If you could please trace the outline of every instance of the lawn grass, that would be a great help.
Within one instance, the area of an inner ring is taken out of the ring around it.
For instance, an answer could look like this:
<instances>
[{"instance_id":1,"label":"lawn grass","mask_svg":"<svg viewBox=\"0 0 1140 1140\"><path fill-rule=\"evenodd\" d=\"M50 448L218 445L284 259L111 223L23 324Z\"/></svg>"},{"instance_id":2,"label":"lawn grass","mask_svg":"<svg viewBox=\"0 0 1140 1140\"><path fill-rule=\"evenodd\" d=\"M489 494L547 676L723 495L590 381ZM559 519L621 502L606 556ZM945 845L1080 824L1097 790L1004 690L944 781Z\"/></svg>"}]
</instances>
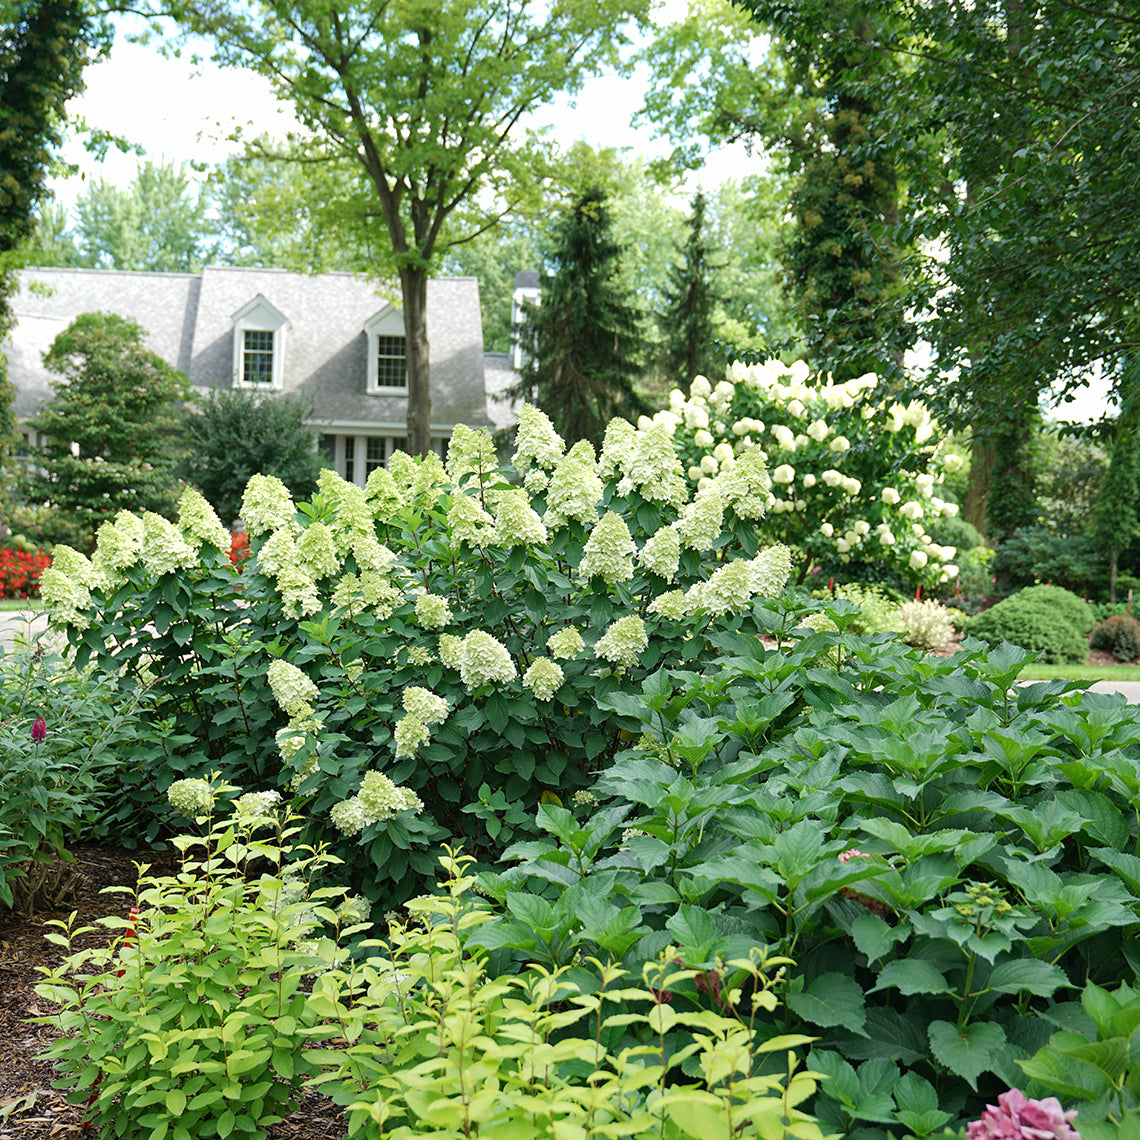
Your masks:
<instances>
[{"instance_id":1,"label":"lawn grass","mask_svg":"<svg viewBox=\"0 0 1140 1140\"><path fill-rule=\"evenodd\" d=\"M1140 665L1061 665L1034 663L1025 667L1020 675L1022 680L1043 680L1064 679L1090 683L1103 680L1122 681L1140 681Z\"/></svg>"},{"instance_id":2,"label":"lawn grass","mask_svg":"<svg viewBox=\"0 0 1140 1140\"><path fill-rule=\"evenodd\" d=\"M40 612L43 608L43 602L39 599L0 599L0 612L10 612L27 610L33 612Z\"/></svg>"}]
</instances>

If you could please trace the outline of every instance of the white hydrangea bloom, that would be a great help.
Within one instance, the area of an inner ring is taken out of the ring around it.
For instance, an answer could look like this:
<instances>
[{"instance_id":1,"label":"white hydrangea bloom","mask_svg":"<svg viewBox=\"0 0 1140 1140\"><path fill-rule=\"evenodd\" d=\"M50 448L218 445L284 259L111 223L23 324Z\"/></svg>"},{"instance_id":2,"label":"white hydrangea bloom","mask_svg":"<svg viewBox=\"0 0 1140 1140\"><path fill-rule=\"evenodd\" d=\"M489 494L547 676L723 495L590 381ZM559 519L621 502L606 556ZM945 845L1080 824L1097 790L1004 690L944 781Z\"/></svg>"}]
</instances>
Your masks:
<instances>
[{"instance_id":1,"label":"white hydrangea bloom","mask_svg":"<svg viewBox=\"0 0 1140 1140\"><path fill-rule=\"evenodd\" d=\"M378 618L385 621L403 602L403 595L389 579L382 574L374 572L365 572L360 575L361 592L364 602Z\"/></svg>"},{"instance_id":2,"label":"white hydrangea bloom","mask_svg":"<svg viewBox=\"0 0 1140 1140\"><path fill-rule=\"evenodd\" d=\"M629 615L613 622L594 646L596 656L610 661L621 667L629 667L636 663L639 656L649 644L643 620L636 615Z\"/></svg>"},{"instance_id":3,"label":"white hydrangea bloom","mask_svg":"<svg viewBox=\"0 0 1140 1140\"><path fill-rule=\"evenodd\" d=\"M402 701L405 711L426 725L441 723L446 719L451 707L447 700L434 694L429 690L420 686L409 686L403 692Z\"/></svg>"},{"instance_id":4,"label":"white hydrangea bloom","mask_svg":"<svg viewBox=\"0 0 1140 1140\"><path fill-rule=\"evenodd\" d=\"M395 785L390 778L379 772L371 771L365 774L357 797L370 817L369 823L393 817L400 812L409 810L417 813L423 810L423 804L419 797L412 790Z\"/></svg>"},{"instance_id":5,"label":"white hydrangea bloom","mask_svg":"<svg viewBox=\"0 0 1140 1140\"><path fill-rule=\"evenodd\" d=\"M842 453L850 449L850 442L846 437L841 435L834 438L829 445L829 451L836 453Z\"/></svg>"},{"instance_id":6,"label":"white hydrangea bloom","mask_svg":"<svg viewBox=\"0 0 1140 1140\"><path fill-rule=\"evenodd\" d=\"M598 517L598 504L604 496L604 486L597 473L597 467L592 448L588 441L579 441L572 447L551 476L547 497L547 509L543 520L549 528L556 528L573 519L589 526L595 525Z\"/></svg>"},{"instance_id":7,"label":"white hydrangea bloom","mask_svg":"<svg viewBox=\"0 0 1140 1140\"><path fill-rule=\"evenodd\" d=\"M808 435L814 440L821 443L828 435L830 431L828 424L822 419L818 419L810 424L806 430Z\"/></svg>"},{"instance_id":8,"label":"white hydrangea bloom","mask_svg":"<svg viewBox=\"0 0 1140 1140\"><path fill-rule=\"evenodd\" d=\"M714 542L721 534L723 523L723 501L718 489L711 487L700 491L692 502L685 507L677 524L679 536L684 546L690 549L701 551L711 549Z\"/></svg>"},{"instance_id":9,"label":"white hydrangea bloom","mask_svg":"<svg viewBox=\"0 0 1140 1140\"><path fill-rule=\"evenodd\" d=\"M178 508L178 526L187 542L196 549L205 544L211 545L220 551L228 553L231 545L231 534L221 522L214 509L196 489L187 487L180 498Z\"/></svg>"},{"instance_id":10,"label":"white hydrangea bloom","mask_svg":"<svg viewBox=\"0 0 1140 1140\"><path fill-rule=\"evenodd\" d=\"M786 408L789 414L796 418L800 418L804 416L806 408L803 402L797 398L793 398L787 403Z\"/></svg>"},{"instance_id":11,"label":"white hydrangea bloom","mask_svg":"<svg viewBox=\"0 0 1140 1140\"><path fill-rule=\"evenodd\" d=\"M353 796L332 806L329 812L330 820L344 836L351 836L357 834L371 821L366 810L357 796Z\"/></svg>"},{"instance_id":12,"label":"white hydrangea bloom","mask_svg":"<svg viewBox=\"0 0 1140 1140\"><path fill-rule=\"evenodd\" d=\"M564 682L564 672L557 662L545 657L539 657L534 660L522 677L523 684L532 691L539 700L549 702Z\"/></svg>"},{"instance_id":13,"label":"white hydrangea bloom","mask_svg":"<svg viewBox=\"0 0 1140 1140\"><path fill-rule=\"evenodd\" d=\"M469 483L481 485L483 479L497 471L498 460L491 434L485 429L473 429L460 423L454 429L448 445L446 467L449 477L458 489Z\"/></svg>"},{"instance_id":14,"label":"white hydrangea bloom","mask_svg":"<svg viewBox=\"0 0 1140 1140\"><path fill-rule=\"evenodd\" d=\"M951 474L961 471L964 466L964 460L961 455L954 453L947 453L942 458L942 463L944 471Z\"/></svg>"},{"instance_id":15,"label":"white hydrangea bloom","mask_svg":"<svg viewBox=\"0 0 1140 1140\"><path fill-rule=\"evenodd\" d=\"M389 571L397 560L396 555L385 545L380 543L374 534L354 530L351 534L351 553L360 571L383 573Z\"/></svg>"},{"instance_id":16,"label":"white hydrangea bloom","mask_svg":"<svg viewBox=\"0 0 1140 1140\"><path fill-rule=\"evenodd\" d=\"M327 468L322 470L318 478L319 493L334 510L337 528L349 536L360 533L372 535L374 531L373 511L366 496L365 491ZM351 540L347 539L344 546L345 551L349 547Z\"/></svg>"},{"instance_id":17,"label":"white hydrangea bloom","mask_svg":"<svg viewBox=\"0 0 1140 1140\"><path fill-rule=\"evenodd\" d=\"M749 607L754 593L754 570L749 560L734 559L716 569L707 581L694 584L686 593L686 602L690 609L720 615L739 612Z\"/></svg>"},{"instance_id":18,"label":"white hydrangea bloom","mask_svg":"<svg viewBox=\"0 0 1140 1140\"><path fill-rule=\"evenodd\" d=\"M862 486L861 481L852 477L847 477L842 480L842 488L845 494L851 497L855 497L861 492Z\"/></svg>"},{"instance_id":19,"label":"white hydrangea bloom","mask_svg":"<svg viewBox=\"0 0 1140 1140\"><path fill-rule=\"evenodd\" d=\"M738 518L758 520L764 518L772 501L771 486L764 454L759 448L751 447L742 451L732 469L722 471L715 484L725 507L730 508Z\"/></svg>"},{"instance_id":20,"label":"white hydrangea bloom","mask_svg":"<svg viewBox=\"0 0 1140 1140\"><path fill-rule=\"evenodd\" d=\"M125 511L119 511L114 521L106 521L98 527L96 548L92 558L92 564L108 584L118 585L127 580L124 571L138 564L144 539L144 529L141 519Z\"/></svg>"},{"instance_id":21,"label":"white hydrangea bloom","mask_svg":"<svg viewBox=\"0 0 1140 1140\"><path fill-rule=\"evenodd\" d=\"M832 487L838 486L843 483L844 478L841 473L833 469L828 469L822 473L821 478L826 485Z\"/></svg>"},{"instance_id":22,"label":"white hydrangea bloom","mask_svg":"<svg viewBox=\"0 0 1140 1140\"><path fill-rule=\"evenodd\" d=\"M700 448L709 448L713 447L715 441L713 435L706 429L699 429L694 436L694 444Z\"/></svg>"},{"instance_id":23,"label":"white hydrangea bloom","mask_svg":"<svg viewBox=\"0 0 1140 1140\"><path fill-rule=\"evenodd\" d=\"M190 779L175 780L167 790L167 798L173 808L186 819L193 819L199 816L208 814L212 811L216 797L215 790L206 779Z\"/></svg>"},{"instance_id":24,"label":"white hydrangea bloom","mask_svg":"<svg viewBox=\"0 0 1140 1140\"><path fill-rule=\"evenodd\" d=\"M547 647L553 657L563 659L570 659L576 656L584 647L584 641L579 631L574 626L567 626L550 636L547 641Z\"/></svg>"},{"instance_id":25,"label":"white hydrangea bloom","mask_svg":"<svg viewBox=\"0 0 1140 1140\"><path fill-rule=\"evenodd\" d=\"M159 576L197 565L197 557L178 529L167 520L152 512L144 512L142 517L143 539L140 553L143 563L152 574Z\"/></svg>"},{"instance_id":26,"label":"white hydrangea bloom","mask_svg":"<svg viewBox=\"0 0 1140 1140\"><path fill-rule=\"evenodd\" d=\"M648 570L668 581L672 581L676 575L679 563L681 549L680 536L675 526L668 526L660 529L646 542L638 556L638 562Z\"/></svg>"},{"instance_id":27,"label":"white hydrangea bloom","mask_svg":"<svg viewBox=\"0 0 1140 1140\"><path fill-rule=\"evenodd\" d=\"M509 490L500 493L493 514L499 544L508 549L518 546L544 546L548 540L547 529L542 519L531 506L527 494L521 490Z\"/></svg>"},{"instance_id":28,"label":"white hydrangea bloom","mask_svg":"<svg viewBox=\"0 0 1140 1140\"><path fill-rule=\"evenodd\" d=\"M949 517L954 517L958 515L960 509L959 504L947 502L943 504L941 511L942 515Z\"/></svg>"},{"instance_id":29,"label":"white hydrangea bloom","mask_svg":"<svg viewBox=\"0 0 1140 1140\"><path fill-rule=\"evenodd\" d=\"M555 430L551 421L542 411L530 404L524 404L520 410L516 438L516 450L513 457L513 464L520 469L532 464L548 470L553 470L562 458L565 450L565 443Z\"/></svg>"},{"instance_id":30,"label":"white hydrangea bloom","mask_svg":"<svg viewBox=\"0 0 1140 1140\"><path fill-rule=\"evenodd\" d=\"M896 505L901 501L901 497L898 491L892 487L886 487L882 489L880 497L883 502L889 505Z\"/></svg>"},{"instance_id":31,"label":"white hydrangea bloom","mask_svg":"<svg viewBox=\"0 0 1140 1140\"><path fill-rule=\"evenodd\" d=\"M423 629L438 629L450 623L452 619L452 614L447 599L434 594L425 592L420 594L416 597L414 609L416 620Z\"/></svg>"},{"instance_id":32,"label":"white hydrangea bloom","mask_svg":"<svg viewBox=\"0 0 1140 1140\"><path fill-rule=\"evenodd\" d=\"M921 503L915 500L910 500L902 505L899 509L899 513L909 521L914 522L923 517L924 513L924 509Z\"/></svg>"},{"instance_id":33,"label":"white hydrangea bloom","mask_svg":"<svg viewBox=\"0 0 1140 1140\"><path fill-rule=\"evenodd\" d=\"M365 497L374 520L386 521L392 519L405 505L405 494L386 467L376 467L368 475L365 485Z\"/></svg>"},{"instance_id":34,"label":"white hydrangea bloom","mask_svg":"<svg viewBox=\"0 0 1140 1140\"><path fill-rule=\"evenodd\" d=\"M809 472L802 477L801 483L804 489L811 489L816 485L817 479L815 475Z\"/></svg>"},{"instance_id":35,"label":"white hydrangea bloom","mask_svg":"<svg viewBox=\"0 0 1140 1140\"><path fill-rule=\"evenodd\" d=\"M241 514L249 535L254 536L282 528L291 528L295 526L295 506L285 484L276 477L257 474L250 479L243 496Z\"/></svg>"},{"instance_id":36,"label":"white hydrangea bloom","mask_svg":"<svg viewBox=\"0 0 1140 1140\"><path fill-rule=\"evenodd\" d=\"M463 542L477 548L482 548L495 542L496 537L494 520L473 497L460 493L455 495L448 510L447 521L450 545L457 550Z\"/></svg>"},{"instance_id":37,"label":"white hydrangea bloom","mask_svg":"<svg viewBox=\"0 0 1140 1140\"><path fill-rule=\"evenodd\" d=\"M782 593L792 572L791 550L784 544L776 544L757 553L752 559L753 587L755 595L766 597L772 597Z\"/></svg>"},{"instance_id":38,"label":"white hydrangea bloom","mask_svg":"<svg viewBox=\"0 0 1140 1140\"><path fill-rule=\"evenodd\" d=\"M771 475L772 482L779 484L791 484L795 478L795 472L794 468L787 464L781 464L774 469Z\"/></svg>"},{"instance_id":39,"label":"white hydrangea bloom","mask_svg":"<svg viewBox=\"0 0 1140 1140\"><path fill-rule=\"evenodd\" d=\"M428 742L430 737L428 728L419 718L409 714L397 721L394 729L395 755L397 759L406 758L414 756L420 747Z\"/></svg>"},{"instance_id":40,"label":"white hydrangea bloom","mask_svg":"<svg viewBox=\"0 0 1140 1140\"><path fill-rule=\"evenodd\" d=\"M319 696L319 690L314 683L302 670L280 658L275 658L270 664L268 670L268 679L271 690L280 707L292 718L301 719L311 716L313 711L311 702Z\"/></svg>"},{"instance_id":41,"label":"white hydrangea bloom","mask_svg":"<svg viewBox=\"0 0 1140 1140\"><path fill-rule=\"evenodd\" d=\"M273 531L257 553L257 567L263 573L272 577L277 577L288 567L295 566L299 560L294 529L290 526Z\"/></svg>"},{"instance_id":42,"label":"white hydrangea bloom","mask_svg":"<svg viewBox=\"0 0 1140 1140\"><path fill-rule=\"evenodd\" d=\"M598 473L602 476L616 469L624 472L637 445L636 430L628 421L614 417L607 426L604 437L602 450L598 462Z\"/></svg>"},{"instance_id":43,"label":"white hydrangea bloom","mask_svg":"<svg viewBox=\"0 0 1140 1140\"><path fill-rule=\"evenodd\" d=\"M405 651L408 663L412 665L421 666L425 666L431 664L435 659L434 655L424 647L414 645L405 647Z\"/></svg>"},{"instance_id":44,"label":"white hydrangea bloom","mask_svg":"<svg viewBox=\"0 0 1140 1140\"><path fill-rule=\"evenodd\" d=\"M914 569L919 570L924 569L928 562L928 556L923 550L914 550L910 555L909 560L909 565Z\"/></svg>"},{"instance_id":45,"label":"white hydrangea bloom","mask_svg":"<svg viewBox=\"0 0 1140 1140\"><path fill-rule=\"evenodd\" d=\"M440 634L438 645L440 660L447 667L459 671L462 665L463 655L463 639L451 634Z\"/></svg>"},{"instance_id":46,"label":"white hydrangea bloom","mask_svg":"<svg viewBox=\"0 0 1140 1140\"><path fill-rule=\"evenodd\" d=\"M771 429L771 434L781 448L787 451L793 451L795 448L795 437L791 430L785 425L781 424L776 424Z\"/></svg>"},{"instance_id":47,"label":"white hydrangea bloom","mask_svg":"<svg viewBox=\"0 0 1140 1140\"><path fill-rule=\"evenodd\" d=\"M311 521L296 542L297 555L301 566L306 575L314 579L330 577L339 573L340 564L332 531L321 521Z\"/></svg>"},{"instance_id":48,"label":"white hydrangea bloom","mask_svg":"<svg viewBox=\"0 0 1140 1140\"><path fill-rule=\"evenodd\" d=\"M928 473L921 473L914 478L915 485L920 494L925 498L929 498L932 496L934 483L934 476Z\"/></svg>"},{"instance_id":49,"label":"white hydrangea bloom","mask_svg":"<svg viewBox=\"0 0 1140 1140\"><path fill-rule=\"evenodd\" d=\"M494 682L507 682L517 677L517 670L505 646L487 632L476 630L467 634L462 643L462 652L459 669L463 683L471 691Z\"/></svg>"},{"instance_id":50,"label":"white hydrangea bloom","mask_svg":"<svg viewBox=\"0 0 1140 1140\"><path fill-rule=\"evenodd\" d=\"M703 376L696 376L690 386L690 398L700 400L705 400L712 394L712 387L708 379Z\"/></svg>"},{"instance_id":51,"label":"white hydrangea bloom","mask_svg":"<svg viewBox=\"0 0 1140 1140\"><path fill-rule=\"evenodd\" d=\"M665 618L673 620L682 620L688 613L688 604L684 591L678 589L663 593L648 605L648 612L657 614Z\"/></svg>"},{"instance_id":52,"label":"white hydrangea bloom","mask_svg":"<svg viewBox=\"0 0 1140 1140\"><path fill-rule=\"evenodd\" d=\"M688 499L688 493L684 478L684 469L676 453L671 430L667 424L653 422L647 430L638 432L621 468L625 475L646 500L666 503L678 508Z\"/></svg>"},{"instance_id":53,"label":"white hydrangea bloom","mask_svg":"<svg viewBox=\"0 0 1140 1140\"><path fill-rule=\"evenodd\" d=\"M831 538L834 534L834 526L829 522L823 522L820 527L820 533L824 535L824 537Z\"/></svg>"},{"instance_id":54,"label":"white hydrangea bloom","mask_svg":"<svg viewBox=\"0 0 1140 1140\"><path fill-rule=\"evenodd\" d=\"M636 548L624 519L613 511L608 511L594 527L584 547L584 553L577 569L578 576L586 580L595 575L601 576L609 585L633 578L633 558Z\"/></svg>"}]
</instances>

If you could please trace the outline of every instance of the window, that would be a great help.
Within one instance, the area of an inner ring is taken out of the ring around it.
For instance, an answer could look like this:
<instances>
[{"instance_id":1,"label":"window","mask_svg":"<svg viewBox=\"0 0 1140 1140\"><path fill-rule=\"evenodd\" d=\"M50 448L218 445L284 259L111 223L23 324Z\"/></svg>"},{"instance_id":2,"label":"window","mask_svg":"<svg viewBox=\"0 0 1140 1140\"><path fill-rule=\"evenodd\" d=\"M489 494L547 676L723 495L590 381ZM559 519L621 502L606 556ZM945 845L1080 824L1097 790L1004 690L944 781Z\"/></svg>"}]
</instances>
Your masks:
<instances>
[{"instance_id":1,"label":"window","mask_svg":"<svg viewBox=\"0 0 1140 1140\"><path fill-rule=\"evenodd\" d=\"M273 378L274 334L270 330L243 330L244 336L242 378L245 383L272 385Z\"/></svg>"},{"instance_id":2,"label":"window","mask_svg":"<svg viewBox=\"0 0 1140 1140\"><path fill-rule=\"evenodd\" d=\"M282 389L284 377L285 332L289 325L284 315L260 294L233 315L234 327L234 386L239 387Z\"/></svg>"},{"instance_id":3,"label":"window","mask_svg":"<svg viewBox=\"0 0 1140 1140\"><path fill-rule=\"evenodd\" d=\"M347 482L351 483L355 482L355 466L354 462L355 450L355 437L346 435L344 445L345 467L344 477Z\"/></svg>"},{"instance_id":4,"label":"window","mask_svg":"<svg viewBox=\"0 0 1140 1140\"><path fill-rule=\"evenodd\" d=\"M406 344L402 313L389 305L369 319L364 326L368 346L366 391L373 394L394 395L407 395Z\"/></svg>"},{"instance_id":5,"label":"window","mask_svg":"<svg viewBox=\"0 0 1140 1140\"><path fill-rule=\"evenodd\" d=\"M366 448L365 475L366 480L373 470L383 466L385 461L385 439L381 437L368 437Z\"/></svg>"}]
</instances>

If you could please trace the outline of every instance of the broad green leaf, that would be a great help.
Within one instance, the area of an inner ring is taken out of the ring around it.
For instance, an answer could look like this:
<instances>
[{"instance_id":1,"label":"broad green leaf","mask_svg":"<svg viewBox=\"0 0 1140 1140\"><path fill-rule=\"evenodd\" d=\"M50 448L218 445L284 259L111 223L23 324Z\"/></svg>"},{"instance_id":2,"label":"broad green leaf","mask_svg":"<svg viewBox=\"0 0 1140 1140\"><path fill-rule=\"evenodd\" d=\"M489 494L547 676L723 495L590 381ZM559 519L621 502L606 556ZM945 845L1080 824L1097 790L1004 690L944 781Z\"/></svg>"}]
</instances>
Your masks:
<instances>
[{"instance_id":1,"label":"broad green leaf","mask_svg":"<svg viewBox=\"0 0 1140 1140\"><path fill-rule=\"evenodd\" d=\"M923 994L951 994L955 992L949 985L945 977L932 963L920 958L909 958L889 963L879 974L876 984L870 992L895 987L904 995Z\"/></svg>"},{"instance_id":2,"label":"broad green leaf","mask_svg":"<svg viewBox=\"0 0 1140 1140\"><path fill-rule=\"evenodd\" d=\"M851 976L837 973L829 973L812 980L802 992L789 993L787 999L788 1006L801 1017L814 1024L825 1027L841 1026L862 1035L866 1017L864 992Z\"/></svg>"},{"instance_id":3,"label":"broad green leaf","mask_svg":"<svg viewBox=\"0 0 1140 1140\"><path fill-rule=\"evenodd\" d=\"M966 1080L973 1089L977 1090L977 1078L981 1073L991 1069L996 1060L996 1052L1006 1041L1004 1030L994 1022L984 1022L968 1025L962 1032L952 1023L940 1020L932 1022L928 1028L928 1036L933 1055L946 1069Z\"/></svg>"},{"instance_id":4,"label":"broad green leaf","mask_svg":"<svg viewBox=\"0 0 1140 1140\"><path fill-rule=\"evenodd\" d=\"M1006 961L995 966L986 982L987 989L999 993L1013 994L1025 992L1044 997L1051 996L1058 988L1069 985L1068 978L1058 966L1035 959L1021 958Z\"/></svg>"},{"instance_id":5,"label":"broad green leaf","mask_svg":"<svg viewBox=\"0 0 1140 1140\"><path fill-rule=\"evenodd\" d=\"M852 936L859 951L866 956L869 962L874 962L885 956L897 942L905 941L909 935L909 928L904 926L890 926L881 918L876 915L865 914L856 918L852 924Z\"/></svg>"}]
</instances>

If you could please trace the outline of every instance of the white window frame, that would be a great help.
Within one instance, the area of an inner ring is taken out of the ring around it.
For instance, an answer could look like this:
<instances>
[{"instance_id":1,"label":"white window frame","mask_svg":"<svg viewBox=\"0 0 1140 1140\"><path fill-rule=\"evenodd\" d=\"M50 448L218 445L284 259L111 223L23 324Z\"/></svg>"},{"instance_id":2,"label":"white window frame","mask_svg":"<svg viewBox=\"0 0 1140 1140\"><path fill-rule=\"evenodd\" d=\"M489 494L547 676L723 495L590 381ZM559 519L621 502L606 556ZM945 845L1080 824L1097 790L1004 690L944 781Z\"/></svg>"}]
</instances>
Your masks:
<instances>
[{"instance_id":1,"label":"white window frame","mask_svg":"<svg viewBox=\"0 0 1140 1140\"><path fill-rule=\"evenodd\" d=\"M289 325L287 318L262 295L258 294L255 298L233 314L234 329L233 350L233 383L235 388L281 391L283 387L284 375L285 335ZM245 334L247 331L272 333L272 347L271 382L247 381L244 374L245 354Z\"/></svg>"},{"instance_id":2,"label":"white window frame","mask_svg":"<svg viewBox=\"0 0 1140 1140\"><path fill-rule=\"evenodd\" d=\"M407 396L408 392L406 377L406 334L402 313L392 305L388 305L365 322L364 327L368 345L367 362L367 379L366 390L367 394ZM400 386L379 383L379 337L397 337L404 340L405 348L405 383Z\"/></svg>"}]
</instances>

